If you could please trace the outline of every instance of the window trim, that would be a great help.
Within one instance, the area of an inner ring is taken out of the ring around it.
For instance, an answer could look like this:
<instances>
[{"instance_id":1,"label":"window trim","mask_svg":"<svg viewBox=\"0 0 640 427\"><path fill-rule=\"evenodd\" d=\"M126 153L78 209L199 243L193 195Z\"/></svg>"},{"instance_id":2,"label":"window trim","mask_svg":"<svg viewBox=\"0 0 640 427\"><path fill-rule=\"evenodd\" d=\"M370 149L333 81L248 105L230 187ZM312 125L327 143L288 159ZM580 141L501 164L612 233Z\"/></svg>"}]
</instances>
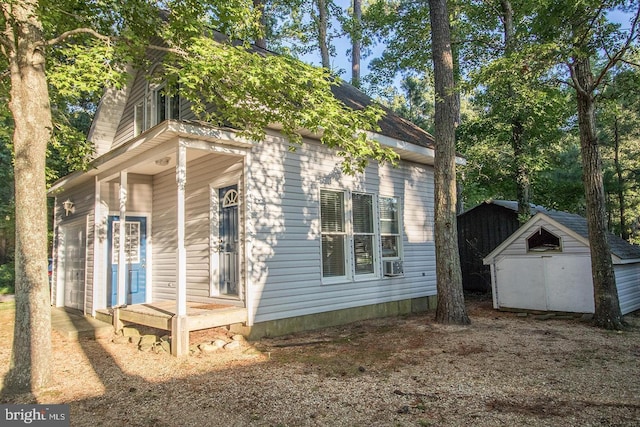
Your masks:
<instances>
[{"instance_id":1,"label":"window trim","mask_svg":"<svg viewBox=\"0 0 640 427\"><path fill-rule=\"evenodd\" d=\"M320 266L321 284L328 285L342 283L349 283L383 279L383 265L385 261L396 260L403 260L404 256L403 249L403 231L402 202L401 198L393 196L384 196L368 192L324 187L319 189L319 202ZM397 206L397 216L398 234L391 234L397 237L398 242L397 257L382 257L382 232L380 212L380 204L382 199L395 199ZM344 232L340 233L334 232L322 232L322 193L326 192L338 193L342 195L344 204L343 215ZM324 256L323 245L324 235L339 234L344 236L344 257L343 261L345 274L341 276L324 276ZM356 233L354 229L354 195L363 195L371 197L371 213L373 221L373 233ZM356 274L355 238L360 235L372 237L373 272Z\"/></svg>"},{"instance_id":2,"label":"window trim","mask_svg":"<svg viewBox=\"0 0 640 427\"><path fill-rule=\"evenodd\" d=\"M149 82L145 86L145 90L143 99L134 105L133 133L135 137L165 120L180 120L181 116L182 102L182 98L179 94L179 86L176 87L176 92L171 96L167 96L165 91L166 100L165 105L165 119L160 121L158 118L158 111L159 97L162 91L166 90L168 82L165 80L160 83L156 84ZM177 117L172 116L174 107L177 100Z\"/></svg>"}]
</instances>

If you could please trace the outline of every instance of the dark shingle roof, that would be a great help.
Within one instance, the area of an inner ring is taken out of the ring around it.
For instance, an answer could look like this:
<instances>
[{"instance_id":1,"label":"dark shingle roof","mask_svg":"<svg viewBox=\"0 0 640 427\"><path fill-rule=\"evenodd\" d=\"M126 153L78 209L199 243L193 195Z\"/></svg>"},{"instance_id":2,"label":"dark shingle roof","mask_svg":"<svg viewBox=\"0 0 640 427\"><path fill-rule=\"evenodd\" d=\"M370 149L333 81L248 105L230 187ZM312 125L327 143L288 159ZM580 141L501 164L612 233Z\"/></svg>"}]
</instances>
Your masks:
<instances>
[{"instance_id":1,"label":"dark shingle roof","mask_svg":"<svg viewBox=\"0 0 640 427\"><path fill-rule=\"evenodd\" d=\"M559 223L573 231L588 240L589 239L587 219L579 215L560 211L546 211L545 214ZM640 259L640 246L631 244L613 233L608 233L609 242L612 254L623 260L636 259Z\"/></svg>"},{"instance_id":2,"label":"dark shingle roof","mask_svg":"<svg viewBox=\"0 0 640 427\"><path fill-rule=\"evenodd\" d=\"M553 210L549 210L542 206L538 205L530 204L531 214L542 213L546 215L582 237L588 241L589 239L587 219L579 215L562 211ZM611 250L612 254L623 260L640 259L640 246L632 244L612 233L608 233ZM494 204L511 210L516 214L518 210L518 201L504 200L489 200L479 205L488 204Z\"/></svg>"}]
</instances>

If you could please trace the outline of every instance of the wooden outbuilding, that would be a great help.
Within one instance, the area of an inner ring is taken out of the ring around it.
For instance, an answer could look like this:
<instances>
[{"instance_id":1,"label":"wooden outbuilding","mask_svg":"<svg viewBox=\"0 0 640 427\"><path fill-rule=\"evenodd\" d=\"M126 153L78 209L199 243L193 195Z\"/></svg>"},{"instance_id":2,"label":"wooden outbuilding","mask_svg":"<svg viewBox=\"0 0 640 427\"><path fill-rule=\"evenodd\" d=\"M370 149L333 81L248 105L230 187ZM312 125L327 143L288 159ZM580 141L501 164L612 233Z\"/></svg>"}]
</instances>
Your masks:
<instances>
[{"instance_id":1,"label":"wooden outbuilding","mask_svg":"<svg viewBox=\"0 0 640 427\"><path fill-rule=\"evenodd\" d=\"M538 213L484 258L484 264L490 265L494 308L499 309L507 308L516 309L586 313L594 313L594 297L589 240L586 219L578 215L556 211ZM621 312L625 314L640 309L640 246L631 244L610 233L609 238Z\"/></svg>"},{"instance_id":2,"label":"wooden outbuilding","mask_svg":"<svg viewBox=\"0 0 640 427\"><path fill-rule=\"evenodd\" d=\"M459 215L457 219L458 241L464 290L475 292L489 292L491 288L491 279L489 266L483 265L483 258L487 255L517 230L519 226L518 217L518 206L516 201L500 200L488 200ZM547 210L541 206L531 205L531 215Z\"/></svg>"}]
</instances>

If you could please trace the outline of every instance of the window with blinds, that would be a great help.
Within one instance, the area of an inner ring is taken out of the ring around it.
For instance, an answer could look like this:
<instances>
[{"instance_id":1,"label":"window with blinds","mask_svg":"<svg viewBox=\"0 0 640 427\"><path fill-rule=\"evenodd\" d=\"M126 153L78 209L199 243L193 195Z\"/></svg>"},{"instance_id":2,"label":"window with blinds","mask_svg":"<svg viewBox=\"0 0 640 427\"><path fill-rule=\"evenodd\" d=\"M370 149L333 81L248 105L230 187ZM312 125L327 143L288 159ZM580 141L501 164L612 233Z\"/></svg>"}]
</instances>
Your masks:
<instances>
[{"instance_id":1,"label":"window with blinds","mask_svg":"<svg viewBox=\"0 0 640 427\"><path fill-rule=\"evenodd\" d=\"M401 230L398 199L386 197L377 198L372 194L323 189L320 194L321 237L322 245L322 277L325 282L336 282L369 278L380 274L382 260L387 259L399 260L401 256Z\"/></svg>"},{"instance_id":2,"label":"window with blinds","mask_svg":"<svg viewBox=\"0 0 640 427\"><path fill-rule=\"evenodd\" d=\"M345 248L346 242L345 219L345 200L343 192L335 191L321 190L321 222L322 244L322 271L325 278L346 276L346 252Z\"/></svg>"}]
</instances>

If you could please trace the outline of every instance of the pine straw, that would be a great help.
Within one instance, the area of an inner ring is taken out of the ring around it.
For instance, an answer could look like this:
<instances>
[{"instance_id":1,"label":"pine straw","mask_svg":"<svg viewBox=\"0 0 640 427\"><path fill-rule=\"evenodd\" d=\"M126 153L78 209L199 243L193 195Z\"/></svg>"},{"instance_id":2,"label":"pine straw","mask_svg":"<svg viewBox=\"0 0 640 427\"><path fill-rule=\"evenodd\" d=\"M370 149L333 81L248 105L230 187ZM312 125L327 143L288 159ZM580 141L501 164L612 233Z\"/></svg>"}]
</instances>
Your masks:
<instances>
[{"instance_id":1,"label":"pine straw","mask_svg":"<svg viewBox=\"0 0 640 427\"><path fill-rule=\"evenodd\" d=\"M248 426L464 426L561 425L566 426L637 425L640 415L640 314L625 317L632 327L623 333L600 330L578 320L539 320L491 310L490 300L468 301L472 325L462 327L433 324L433 313L417 316L371 320L339 327L246 344L240 350L201 354L178 360L166 354L141 353L132 344L117 344L108 340L70 341L54 334L51 387L34 395L2 396L2 403L70 403L72 426ZM0 310L0 380L7 374L10 351L12 310ZM194 337L206 341L220 334L220 330Z\"/></svg>"}]
</instances>

